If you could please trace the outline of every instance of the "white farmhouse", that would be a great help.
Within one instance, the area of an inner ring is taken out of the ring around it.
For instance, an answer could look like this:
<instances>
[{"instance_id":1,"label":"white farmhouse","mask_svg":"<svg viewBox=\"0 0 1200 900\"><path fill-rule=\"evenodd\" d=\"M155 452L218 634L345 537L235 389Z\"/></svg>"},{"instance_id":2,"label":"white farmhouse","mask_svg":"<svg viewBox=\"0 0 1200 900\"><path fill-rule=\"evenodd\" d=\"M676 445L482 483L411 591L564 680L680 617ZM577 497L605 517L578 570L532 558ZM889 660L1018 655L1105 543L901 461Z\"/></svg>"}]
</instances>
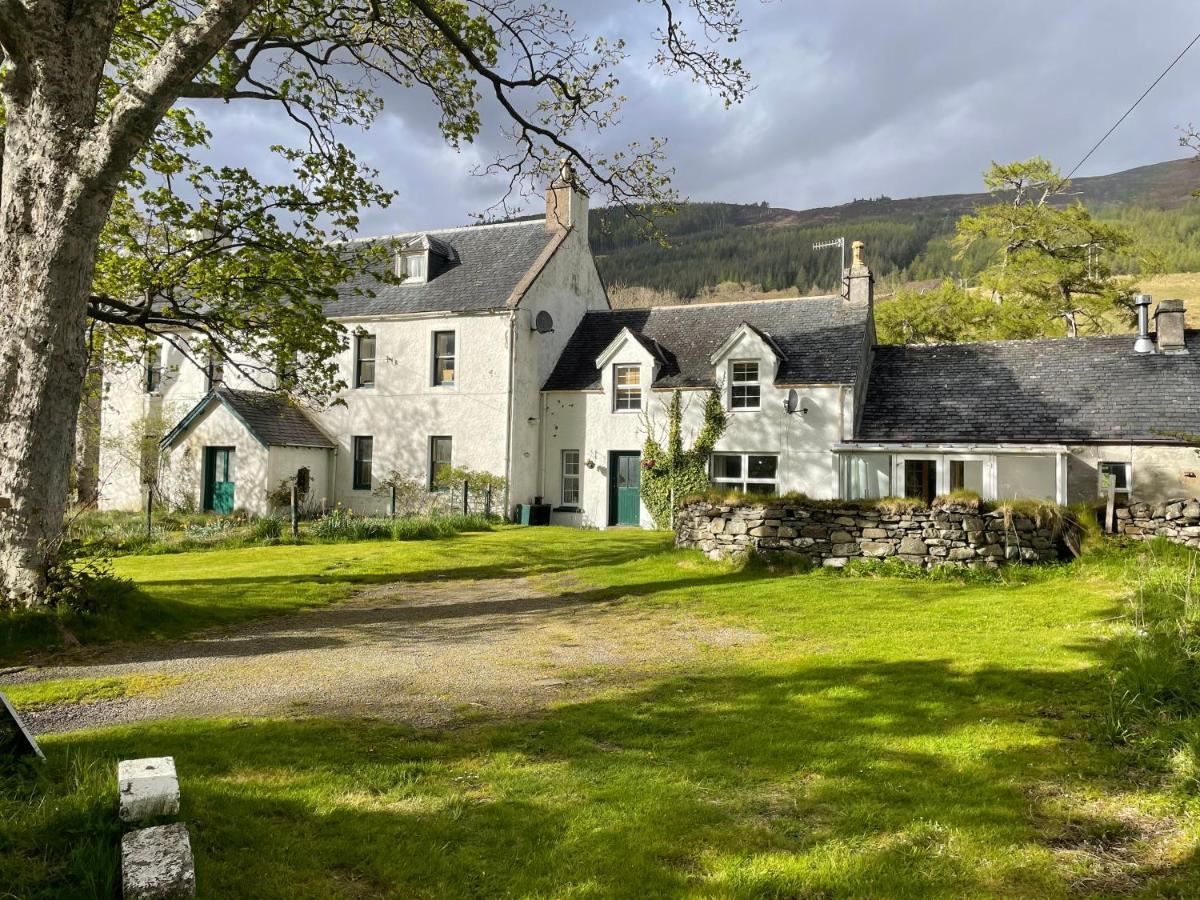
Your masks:
<instances>
[{"instance_id":1,"label":"white farmhouse","mask_svg":"<svg viewBox=\"0 0 1200 900\"><path fill-rule=\"evenodd\" d=\"M504 476L509 489L495 504L511 515L518 504L544 503L556 523L593 527L652 525L640 496L641 452L648 430L663 435L671 393L682 392L685 437L697 432L708 392L719 389L730 419L712 457L711 480L718 486L743 492L848 499L903 495L926 499L957 489L973 489L988 499L1026 497L1076 502L1114 491L1121 502L1200 496L1199 463L1185 435L1200 433L1200 335L1185 329L1179 301L1160 303L1152 337L1144 305L1140 339L1122 336L918 347L875 346L872 277L858 242L840 294L828 297L612 310L588 246L587 199L566 173L547 190L547 216L537 221L416 233L394 237L402 284L376 286L371 297L349 286L326 310L353 335L339 363L348 386L334 406L307 410L248 384L236 371L199 370L173 348L156 348L143 369L111 373L106 384L100 470L102 507L137 508L144 502L143 474L156 470L168 500L222 512L268 513L271 492L306 467L313 504L379 514L387 507L379 485L393 472L431 487L445 466L463 467Z\"/></svg>"}]
</instances>

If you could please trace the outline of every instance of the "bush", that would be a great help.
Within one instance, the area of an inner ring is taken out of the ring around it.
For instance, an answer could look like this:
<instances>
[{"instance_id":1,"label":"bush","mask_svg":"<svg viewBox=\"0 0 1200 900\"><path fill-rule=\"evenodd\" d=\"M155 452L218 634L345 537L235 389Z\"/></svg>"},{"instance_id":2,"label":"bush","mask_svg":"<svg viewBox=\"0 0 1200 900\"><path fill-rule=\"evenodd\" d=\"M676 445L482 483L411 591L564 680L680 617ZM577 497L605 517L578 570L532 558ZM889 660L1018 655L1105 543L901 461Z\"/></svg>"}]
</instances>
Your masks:
<instances>
[{"instance_id":1,"label":"bush","mask_svg":"<svg viewBox=\"0 0 1200 900\"><path fill-rule=\"evenodd\" d=\"M252 523L250 531L252 539L266 541L273 541L281 538L285 530L284 520L277 516L268 516L257 519Z\"/></svg>"},{"instance_id":2,"label":"bush","mask_svg":"<svg viewBox=\"0 0 1200 900\"><path fill-rule=\"evenodd\" d=\"M311 524L310 535L321 540L370 540L391 536L391 520L370 518L355 515L352 510L337 507L328 514L317 519Z\"/></svg>"}]
</instances>

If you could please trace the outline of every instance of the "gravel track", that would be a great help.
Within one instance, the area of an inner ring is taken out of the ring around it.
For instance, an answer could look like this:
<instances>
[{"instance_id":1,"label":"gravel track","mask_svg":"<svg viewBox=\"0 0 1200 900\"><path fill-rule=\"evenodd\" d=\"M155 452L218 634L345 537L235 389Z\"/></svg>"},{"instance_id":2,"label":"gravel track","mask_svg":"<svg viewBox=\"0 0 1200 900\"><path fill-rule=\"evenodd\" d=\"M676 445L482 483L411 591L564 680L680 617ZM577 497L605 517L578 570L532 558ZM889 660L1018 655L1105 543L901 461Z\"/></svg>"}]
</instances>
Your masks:
<instances>
[{"instance_id":1,"label":"gravel track","mask_svg":"<svg viewBox=\"0 0 1200 900\"><path fill-rule=\"evenodd\" d=\"M4 676L5 683L132 674L163 674L183 679L158 695L30 711L24 714L32 731L39 734L170 717L305 715L369 715L421 726L444 724L468 714L520 713L682 668L708 650L756 641L757 633L706 622L675 611L650 610L627 603L578 599L569 590L548 591L532 579L510 579L374 586L337 605L295 613L178 641L121 646L67 657L61 663Z\"/></svg>"}]
</instances>

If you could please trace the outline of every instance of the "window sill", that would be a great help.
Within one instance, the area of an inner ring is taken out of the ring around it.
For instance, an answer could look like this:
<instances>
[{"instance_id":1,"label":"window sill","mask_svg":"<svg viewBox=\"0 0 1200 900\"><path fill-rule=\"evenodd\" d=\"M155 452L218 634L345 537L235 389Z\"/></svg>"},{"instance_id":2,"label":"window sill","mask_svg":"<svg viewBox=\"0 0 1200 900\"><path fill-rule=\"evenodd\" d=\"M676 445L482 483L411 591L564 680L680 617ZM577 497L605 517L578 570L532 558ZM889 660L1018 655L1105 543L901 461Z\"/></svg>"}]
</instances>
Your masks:
<instances>
[{"instance_id":1,"label":"window sill","mask_svg":"<svg viewBox=\"0 0 1200 900\"><path fill-rule=\"evenodd\" d=\"M583 511L579 506L557 506L552 508L552 511L558 513L579 513Z\"/></svg>"}]
</instances>

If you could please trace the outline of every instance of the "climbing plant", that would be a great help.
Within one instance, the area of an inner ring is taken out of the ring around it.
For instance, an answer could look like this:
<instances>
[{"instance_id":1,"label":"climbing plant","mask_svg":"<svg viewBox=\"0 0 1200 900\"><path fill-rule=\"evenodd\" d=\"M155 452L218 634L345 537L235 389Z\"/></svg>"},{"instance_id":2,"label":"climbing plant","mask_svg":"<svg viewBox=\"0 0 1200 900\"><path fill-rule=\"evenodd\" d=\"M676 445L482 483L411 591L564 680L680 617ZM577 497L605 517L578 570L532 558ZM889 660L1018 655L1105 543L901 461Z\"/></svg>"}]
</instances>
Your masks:
<instances>
[{"instance_id":1,"label":"climbing plant","mask_svg":"<svg viewBox=\"0 0 1200 900\"><path fill-rule=\"evenodd\" d=\"M673 391L667 410L667 433L664 447L648 420L642 454L641 497L659 529L667 529L673 526L673 503L684 497L707 490L709 484L708 465L713 448L726 429L727 417L719 388L714 387L709 393L705 402L703 420L690 450L683 447L681 391Z\"/></svg>"}]
</instances>

